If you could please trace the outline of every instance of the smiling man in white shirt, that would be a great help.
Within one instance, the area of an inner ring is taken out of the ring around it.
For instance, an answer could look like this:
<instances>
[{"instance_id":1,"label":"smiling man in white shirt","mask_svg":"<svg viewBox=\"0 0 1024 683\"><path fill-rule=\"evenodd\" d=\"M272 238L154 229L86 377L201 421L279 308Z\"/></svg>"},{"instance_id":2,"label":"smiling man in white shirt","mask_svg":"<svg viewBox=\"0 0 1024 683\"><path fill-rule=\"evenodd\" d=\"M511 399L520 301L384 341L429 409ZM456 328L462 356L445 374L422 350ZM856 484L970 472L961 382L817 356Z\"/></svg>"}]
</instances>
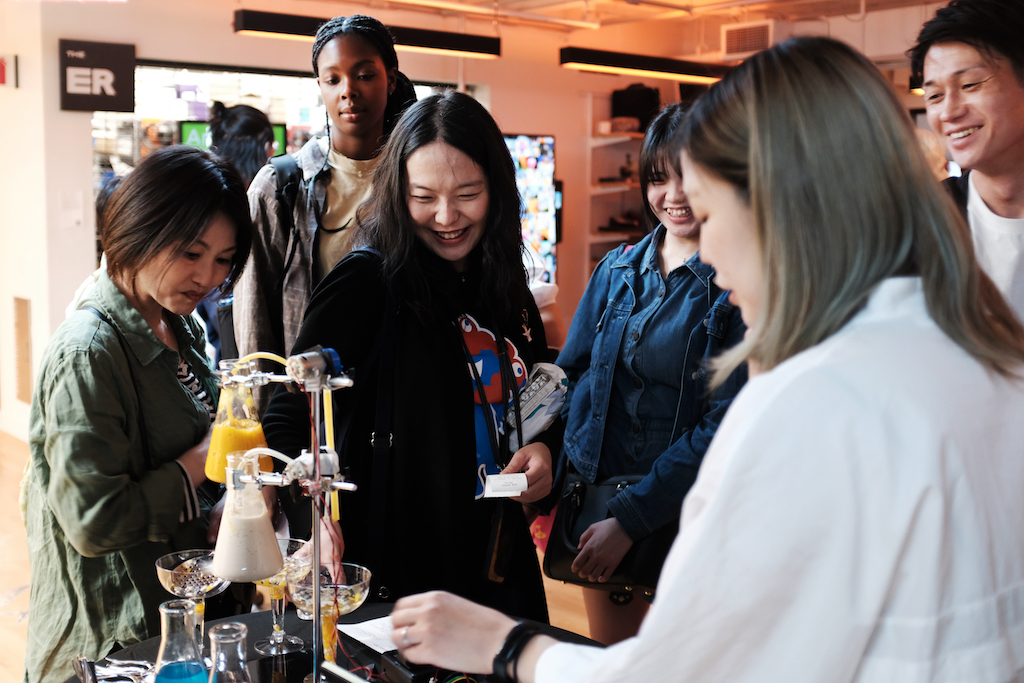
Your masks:
<instances>
[{"instance_id":1,"label":"smiling man in white shirt","mask_svg":"<svg viewBox=\"0 0 1024 683\"><path fill-rule=\"evenodd\" d=\"M955 162L967 171L963 177L946 181L971 227L978 260L1019 316L1024 320L1024 37L1024 3L1019 0L953 0L922 27L915 47L910 51L913 73L923 76L926 110L930 126L939 135Z\"/></svg>"}]
</instances>

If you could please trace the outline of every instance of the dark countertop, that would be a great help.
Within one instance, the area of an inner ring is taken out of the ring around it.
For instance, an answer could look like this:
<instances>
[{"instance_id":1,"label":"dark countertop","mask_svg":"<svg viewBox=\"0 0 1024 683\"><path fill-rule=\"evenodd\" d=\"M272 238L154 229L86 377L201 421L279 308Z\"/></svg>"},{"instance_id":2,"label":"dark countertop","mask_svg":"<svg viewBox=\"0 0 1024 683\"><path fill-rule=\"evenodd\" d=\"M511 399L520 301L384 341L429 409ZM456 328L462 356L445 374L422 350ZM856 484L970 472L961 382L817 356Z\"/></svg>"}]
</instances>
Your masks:
<instances>
[{"instance_id":1,"label":"dark countertop","mask_svg":"<svg viewBox=\"0 0 1024 683\"><path fill-rule=\"evenodd\" d=\"M267 636L272 629L272 617L269 611L258 612L206 622L206 632L214 623L237 622L247 625L248 630L246 642L249 673L253 683L302 683L302 678L312 670L311 652L312 622L300 620L294 610L285 612L284 627L286 633L302 638L306 644L306 651L280 657L266 657L256 652L253 643ZM338 653L338 664L350 670L371 667L376 674L382 673L382 656L339 632L339 637L343 650ZM109 659L140 659L154 661L158 654L160 638L155 637L111 654ZM389 614L393 607L393 603L368 603L351 613L339 617L338 623L355 623L375 619ZM541 625L545 632L560 640L594 645L598 644L577 634L546 625ZM78 678L73 678L65 683L79 683Z\"/></svg>"}]
</instances>

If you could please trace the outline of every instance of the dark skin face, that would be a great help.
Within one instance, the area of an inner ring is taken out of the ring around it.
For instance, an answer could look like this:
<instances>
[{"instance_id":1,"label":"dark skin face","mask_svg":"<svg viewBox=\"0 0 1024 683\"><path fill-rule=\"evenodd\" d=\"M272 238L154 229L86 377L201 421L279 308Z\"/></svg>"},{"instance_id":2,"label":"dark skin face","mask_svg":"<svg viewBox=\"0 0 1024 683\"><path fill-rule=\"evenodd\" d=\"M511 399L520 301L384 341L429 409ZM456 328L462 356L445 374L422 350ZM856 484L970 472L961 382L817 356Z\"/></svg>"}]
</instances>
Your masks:
<instances>
[{"instance_id":1,"label":"dark skin face","mask_svg":"<svg viewBox=\"0 0 1024 683\"><path fill-rule=\"evenodd\" d=\"M378 51L370 42L359 36L341 35L327 42L317 60L319 72L318 82L330 121L332 149L351 159L368 159L374 157L383 143L384 115L388 97L395 90L397 69L385 67Z\"/></svg>"}]
</instances>

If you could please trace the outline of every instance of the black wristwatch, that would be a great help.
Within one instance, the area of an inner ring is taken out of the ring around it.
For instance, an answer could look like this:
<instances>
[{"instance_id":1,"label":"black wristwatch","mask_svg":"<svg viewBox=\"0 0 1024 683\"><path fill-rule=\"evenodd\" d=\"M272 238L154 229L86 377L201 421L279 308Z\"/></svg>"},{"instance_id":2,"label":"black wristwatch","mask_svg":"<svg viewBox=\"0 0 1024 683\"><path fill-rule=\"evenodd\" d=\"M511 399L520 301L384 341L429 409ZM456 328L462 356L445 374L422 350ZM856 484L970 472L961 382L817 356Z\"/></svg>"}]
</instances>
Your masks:
<instances>
[{"instance_id":1,"label":"black wristwatch","mask_svg":"<svg viewBox=\"0 0 1024 683\"><path fill-rule=\"evenodd\" d=\"M542 633L539 628L527 622L519 621L509 633L494 660L493 667L493 674L489 677L498 683L518 683L518 660L526 646L533 638Z\"/></svg>"}]
</instances>

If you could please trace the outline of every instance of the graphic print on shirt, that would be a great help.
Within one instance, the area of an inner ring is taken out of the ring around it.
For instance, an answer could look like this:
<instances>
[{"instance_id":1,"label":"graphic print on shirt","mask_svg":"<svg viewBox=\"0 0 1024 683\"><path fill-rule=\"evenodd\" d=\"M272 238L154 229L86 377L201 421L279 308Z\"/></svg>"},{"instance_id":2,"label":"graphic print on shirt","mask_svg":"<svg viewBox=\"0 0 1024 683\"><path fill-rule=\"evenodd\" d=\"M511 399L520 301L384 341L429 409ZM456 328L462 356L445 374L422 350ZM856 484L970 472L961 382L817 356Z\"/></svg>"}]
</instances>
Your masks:
<instances>
[{"instance_id":1,"label":"graphic print on shirt","mask_svg":"<svg viewBox=\"0 0 1024 683\"><path fill-rule=\"evenodd\" d=\"M496 474L500 472L492 449L486 420L490 420L497 435L504 433L504 419L505 405L512 395L502 397L500 366L496 336L489 330L481 326L472 316L464 315L458 321L467 348L481 380L488 405L485 410L474 385L474 416L477 462L477 484L475 498L481 499L484 489L484 479L487 474ZM527 378L526 366L514 344L505 338L508 353L517 390L521 389ZM470 381L475 383L470 369Z\"/></svg>"}]
</instances>

